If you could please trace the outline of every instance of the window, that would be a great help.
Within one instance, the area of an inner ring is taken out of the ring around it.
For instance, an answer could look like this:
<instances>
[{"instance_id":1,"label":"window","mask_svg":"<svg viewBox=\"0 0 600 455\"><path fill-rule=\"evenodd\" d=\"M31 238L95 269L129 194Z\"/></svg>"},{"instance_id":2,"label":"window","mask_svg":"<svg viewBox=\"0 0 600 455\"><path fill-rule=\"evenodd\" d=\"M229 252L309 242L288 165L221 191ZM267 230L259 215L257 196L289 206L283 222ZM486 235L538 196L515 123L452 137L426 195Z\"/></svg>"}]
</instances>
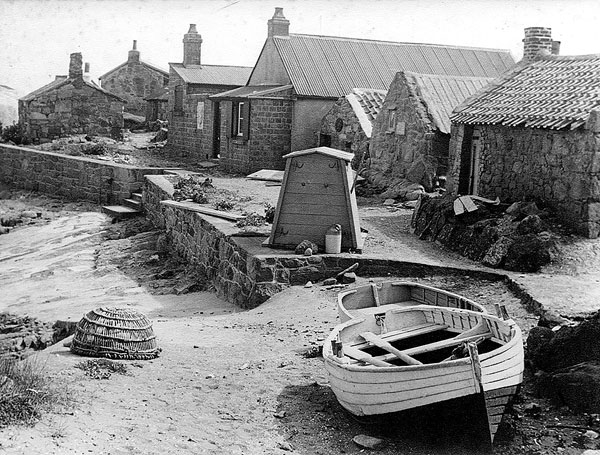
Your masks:
<instances>
[{"instance_id":1,"label":"window","mask_svg":"<svg viewBox=\"0 0 600 455\"><path fill-rule=\"evenodd\" d=\"M249 133L249 118L250 106L248 101L244 102L232 102L232 136L241 138L248 139Z\"/></svg>"},{"instance_id":2,"label":"window","mask_svg":"<svg viewBox=\"0 0 600 455\"><path fill-rule=\"evenodd\" d=\"M175 87L174 98L174 111L177 112L183 112L183 87L180 85Z\"/></svg>"},{"instance_id":3,"label":"window","mask_svg":"<svg viewBox=\"0 0 600 455\"><path fill-rule=\"evenodd\" d=\"M319 146L322 146L331 147L331 135L323 134L324 133L319 133Z\"/></svg>"},{"instance_id":4,"label":"window","mask_svg":"<svg viewBox=\"0 0 600 455\"><path fill-rule=\"evenodd\" d=\"M388 125L387 132L391 132L392 134L395 130L396 122L396 111L394 110L389 110Z\"/></svg>"}]
</instances>

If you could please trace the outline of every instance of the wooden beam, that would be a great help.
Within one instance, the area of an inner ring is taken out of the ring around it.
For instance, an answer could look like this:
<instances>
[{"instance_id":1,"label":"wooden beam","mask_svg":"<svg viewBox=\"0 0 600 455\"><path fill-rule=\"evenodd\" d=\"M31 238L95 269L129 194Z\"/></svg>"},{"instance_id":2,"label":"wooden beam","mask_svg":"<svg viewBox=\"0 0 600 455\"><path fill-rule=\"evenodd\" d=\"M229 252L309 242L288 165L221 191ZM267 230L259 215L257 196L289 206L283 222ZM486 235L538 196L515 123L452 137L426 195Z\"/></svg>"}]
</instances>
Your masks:
<instances>
[{"instance_id":1,"label":"wooden beam","mask_svg":"<svg viewBox=\"0 0 600 455\"><path fill-rule=\"evenodd\" d=\"M393 354L404 362L410 365L422 365L422 362L419 361L399 350L394 347L388 342L383 340L373 333L371 332L364 332L359 335L366 340L374 345L383 349Z\"/></svg>"}]
</instances>

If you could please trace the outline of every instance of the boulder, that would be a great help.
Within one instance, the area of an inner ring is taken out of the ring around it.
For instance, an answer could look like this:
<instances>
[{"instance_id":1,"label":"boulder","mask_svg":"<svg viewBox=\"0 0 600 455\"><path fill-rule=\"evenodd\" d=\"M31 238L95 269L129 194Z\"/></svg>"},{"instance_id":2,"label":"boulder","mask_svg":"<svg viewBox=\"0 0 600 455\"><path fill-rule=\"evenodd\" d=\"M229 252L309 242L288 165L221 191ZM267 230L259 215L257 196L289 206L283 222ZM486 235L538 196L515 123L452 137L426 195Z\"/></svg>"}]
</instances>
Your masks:
<instances>
[{"instance_id":1,"label":"boulder","mask_svg":"<svg viewBox=\"0 0 600 455\"><path fill-rule=\"evenodd\" d=\"M510 215L517 220L521 220L530 215L539 215L540 211L535 202L530 202L520 201L514 203L507 208L506 213Z\"/></svg>"},{"instance_id":2,"label":"boulder","mask_svg":"<svg viewBox=\"0 0 600 455\"><path fill-rule=\"evenodd\" d=\"M513 239L506 236L502 236L490 247L483 258L482 263L487 266L494 268L500 267L502 266L509 249L513 242Z\"/></svg>"},{"instance_id":3,"label":"boulder","mask_svg":"<svg viewBox=\"0 0 600 455\"><path fill-rule=\"evenodd\" d=\"M520 221L516 229L519 234L523 235L532 234L536 234L544 230L543 222L541 218L537 215L532 215L527 216Z\"/></svg>"},{"instance_id":4,"label":"boulder","mask_svg":"<svg viewBox=\"0 0 600 455\"><path fill-rule=\"evenodd\" d=\"M536 234L529 234L517 237L508 249L504 266L507 270L511 270L525 272L535 272L539 271L541 267L548 264L557 257L558 253L557 241L552 235L546 232Z\"/></svg>"},{"instance_id":5,"label":"boulder","mask_svg":"<svg viewBox=\"0 0 600 455\"><path fill-rule=\"evenodd\" d=\"M548 374L544 374L538 375L536 383L536 389L539 394L552 399L559 406L567 406L575 413L600 413L600 361L593 361L591 362L586 362Z\"/></svg>"}]
</instances>

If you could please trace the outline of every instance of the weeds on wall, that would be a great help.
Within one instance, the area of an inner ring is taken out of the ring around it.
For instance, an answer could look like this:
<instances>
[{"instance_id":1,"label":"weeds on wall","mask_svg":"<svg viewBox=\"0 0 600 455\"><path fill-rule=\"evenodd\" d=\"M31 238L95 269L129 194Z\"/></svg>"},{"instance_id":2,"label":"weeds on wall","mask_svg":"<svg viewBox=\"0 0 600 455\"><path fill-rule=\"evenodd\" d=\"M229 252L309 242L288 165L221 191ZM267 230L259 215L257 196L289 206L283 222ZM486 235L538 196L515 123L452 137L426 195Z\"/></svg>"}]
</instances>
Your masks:
<instances>
[{"instance_id":1,"label":"weeds on wall","mask_svg":"<svg viewBox=\"0 0 600 455\"><path fill-rule=\"evenodd\" d=\"M11 143L15 145L27 145L30 143L25 134L25 130L20 124L14 123L9 126L4 126L0 122L0 134L1 142L7 143Z\"/></svg>"}]
</instances>

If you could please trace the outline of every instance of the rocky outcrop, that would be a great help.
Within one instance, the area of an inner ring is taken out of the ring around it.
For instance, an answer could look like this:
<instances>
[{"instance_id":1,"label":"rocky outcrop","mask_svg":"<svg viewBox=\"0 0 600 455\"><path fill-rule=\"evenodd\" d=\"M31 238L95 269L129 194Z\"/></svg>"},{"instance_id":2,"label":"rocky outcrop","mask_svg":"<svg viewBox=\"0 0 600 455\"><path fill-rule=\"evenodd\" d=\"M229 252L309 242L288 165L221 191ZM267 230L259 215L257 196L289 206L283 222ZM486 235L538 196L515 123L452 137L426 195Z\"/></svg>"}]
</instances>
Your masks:
<instances>
[{"instance_id":1,"label":"rocky outcrop","mask_svg":"<svg viewBox=\"0 0 600 455\"><path fill-rule=\"evenodd\" d=\"M489 267L528 272L538 271L540 267L552 261L557 255L556 237L547 230L543 218L548 215L541 211L532 203L517 203L510 206L492 205L474 200L478 210L456 215L454 211L455 196L449 194L439 197L433 197L427 194L423 194L413 216L413 225L417 236L424 240L436 241L472 260L480 261Z\"/></svg>"},{"instance_id":2,"label":"rocky outcrop","mask_svg":"<svg viewBox=\"0 0 600 455\"><path fill-rule=\"evenodd\" d=\"M531 330L527 342L527 350L526 354L529 364L535 372L535 382L537 391L540 395L551 398L560 406L567 406L575 412L600 413L600 311L575 326L535 327Z\"/></svg>"}]
</instances>

